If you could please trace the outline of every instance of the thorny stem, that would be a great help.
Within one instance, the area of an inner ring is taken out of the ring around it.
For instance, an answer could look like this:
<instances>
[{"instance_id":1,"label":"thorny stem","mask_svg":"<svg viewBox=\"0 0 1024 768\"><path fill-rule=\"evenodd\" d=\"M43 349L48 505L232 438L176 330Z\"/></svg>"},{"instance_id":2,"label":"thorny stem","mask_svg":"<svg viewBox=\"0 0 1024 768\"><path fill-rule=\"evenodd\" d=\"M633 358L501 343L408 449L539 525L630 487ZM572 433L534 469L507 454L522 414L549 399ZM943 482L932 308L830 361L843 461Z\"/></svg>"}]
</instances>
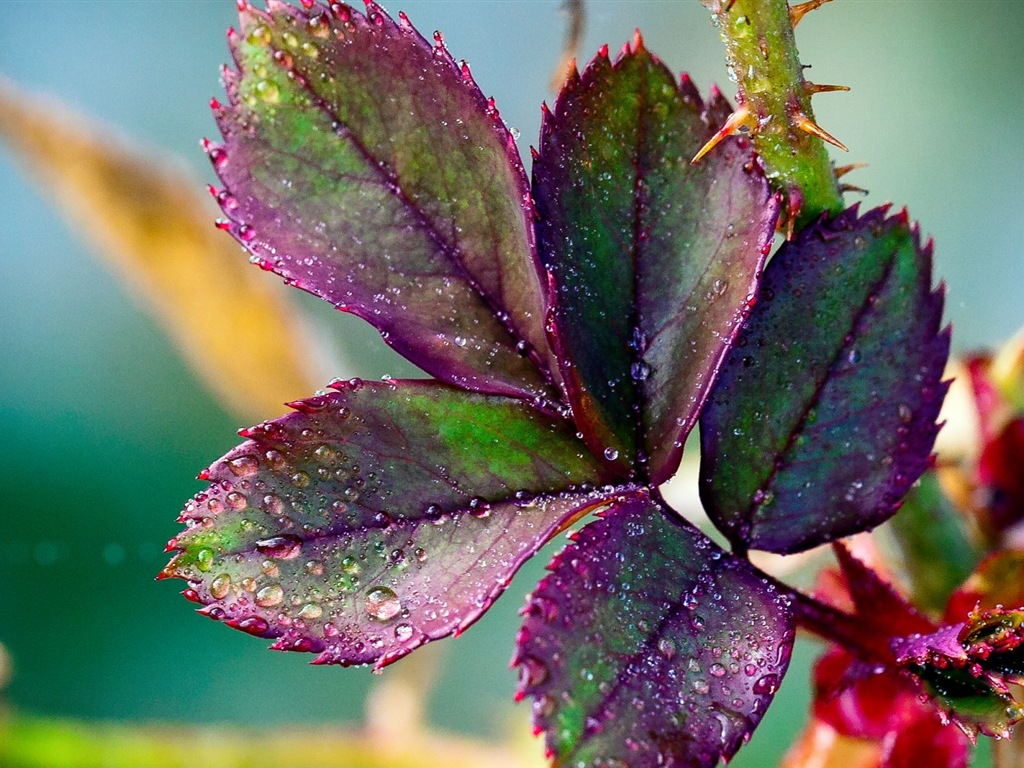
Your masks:
<instances>
[{"instance_id":1,"label":"thorny stem","mask_svg":"<svg viewBox=\"0 0 1024 768\"><path fill-rule=\"evenodd\" d=\"M738 87L736 111L720 134L702 153L726 135L741 132L750 134L774 188L785 196L787 223L790 234L827 211L834 215L843 210L842 190L823 143L829 142L845 150L844 146L815 124L810 101L813 94L827 90L847 90L839 86L819 86L805 80L795 43L794 28L806 12L823 4L826 0L812 0L791 8L785 0L700 0L712 13L712 20L719 28L726 47L726 64Z\"/></svg>"},{"instance_id":2,"label":"thorny stem","mask_svg":"<svg viewBox=\"0 0 1024 768\"><path fill-rule=\"evenodd\" d=\"M834 642L855 653L861 659L869 662L890 663L892 659L887 638L870 631L863 622L852 615L829 605L794 588L759 570L758 574L790 598L797 624L824 639Z\"/></svg>"}]
</instances>

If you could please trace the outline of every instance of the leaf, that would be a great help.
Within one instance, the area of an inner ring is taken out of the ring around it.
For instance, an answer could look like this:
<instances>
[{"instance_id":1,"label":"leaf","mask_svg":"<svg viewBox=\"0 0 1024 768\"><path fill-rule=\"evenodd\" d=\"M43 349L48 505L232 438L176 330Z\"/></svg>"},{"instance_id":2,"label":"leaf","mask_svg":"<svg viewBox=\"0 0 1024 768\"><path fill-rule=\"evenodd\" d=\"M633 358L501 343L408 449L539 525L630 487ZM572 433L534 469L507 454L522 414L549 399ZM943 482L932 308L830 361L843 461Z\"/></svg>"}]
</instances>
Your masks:
<instances>
[{"instance_id":1,"label":"leaf","mask_svg":"<svg viewBox=\"0 0 1024 768\"><path fill-rule=\"evenodd\" d=\"M538 245L543 263L553 276L555 340L570 401L590 449L627 469L646 456L653 484L667 480L677 469L684 439L692 427L727 347L745 315L773 235L778 206L745 140L731 140L698 166L689 162L730 110L716 90L706 107L688 77L678 84L667 67L647 51L638 35L613 64L604 48L580 76L573 71L552 112L545 111L539 150L533 169Z\"/></svg>"},{"instance_id":2,"label":"leaf","mask_svg":"<svg viewBox=\"0 0 1024 768\"><path fill-rule=\"evenodd\" d=\"M970 574L980 559L980 554L970 540L963 518L943 493L935 473L928 470L906 496L899 513L892 518L890 528L899 546L899 553L912 590L913 602L937 614L942 614L952 594Z\"/></svg>"},{"instance_id":3,"label":"leaf","mask_svg":"<svg viewBox=\"0 0 1024 768\"><path fill-rule=\"evenodd\" d=\"M193 192L200 184L176 162L152 148L133 145L114 129L69 111L64 105L25 94L0 77L0 135L15 151L15 155L79 236L91 242L108 265L134 291L140 307L155 317L194 369L224 404L250 419L317 385L304 351L301 322L276 285L269 284L240 259L237 245L217 233L210 221L215 210L208 199Z\"/></svg>"},{"instance_id":4,"label":"leaf","mask_svg":"<svg viewBox=\"0 0 1024 768\"><path fill-rule=\"evenodd\" d=\"M986 557L969 577L950 597L945 616L947 622L960 622L966 620L971 611L993 609L999 606L1018 608L1024 608L1024 550L1006 550L993 553Z\"/></svg>"},{"instance_id":5,"label":"leaf","mask_svg":"<svg viewBox=\"0 0 1024 768\"><path fill-rule=\"evenodd\" d=\"M939 331L944 291L931 288L931 243L921 248L917 226L910 226L905 212L886 219L884 207L860 217L854 207L830 222L824 220L784 245L766 269L757 304L730 351L701 419L702 458L700 495L715 525L738 547L792 553L879 525L896 511L903 496L927 466L938 427L935 423L947 386L941 379L948 352L949 328Z\"/></svg>"},{"instance_id":6,"label":"leaf","mask_svg":"<svg viewBox=\"0 0 1024 768\"><path fill-rule=\"evenodd\" d=\"M7 710L0 717L0 763L7 768L495 768L542 768L543 762L515 743L497 742L435 732L409 734L402 740L382 740L376 731L336 725L239 728L225 725L199 727L177 723L150 724L133 721L94 722L33 716Z\"/></svg>"},{"instance_id":7,"label":"leaf","mask_svg":"<svg viewBox=\"0 0 1024 768\"><path fill-rule=\"evenodd\" d=\"M181 519L189 526L170 543L179 551L162 574L189 580L188 596L206 605L202 612L253 635L278 638L273 648L320 653L315 663L386 665L427 641L463 630L487 610L522 563L571 520L602 500L589 490L603 475L566 421L554 421L518 400L463 392L434 381L371 383L356 381L336 384L338 391L292 404L300 411L241 432L248 439L199 476L212 484L186 506Z\"/></svg>"},{"instance_id":8,"label":"leaf","mask_svg":"<svg viewBox=\"0 0 1024 768\"><path fill-rule=\"evenodd\" d=\"M1002 532L1019 525L1024 518L1024 417L1018 417L1011 420L984 446L978 464L978 495L984 498L985 522L997 531Z\"/></svg>"},{"instance_id":9,"label":"leaf","mask_svg":"<svg viewBox=\"0 0 1024 768\"><path fill-rule=\"evenodd\" d=\"M728 554L645 495L617 499L598 521L585 527L555 560L527 605L515 662L520 668L520 694L534 696L534 718L557 765L590 768L601 766L715 766L735 753L759 722L787 668L793 639L793 624L788 600L744 562Z\"/></svg>"},{"instance_id":10,"label":"leaf","mask_svg":"<svg viewBox=\"0 0 1024 768\"><path fill-rule=\"evenodd\" d=\"M242 32L229 38L238 70L223 73L230 103L213 108L225 145L207 145L212 163L226 186L221 202L231 232L265 268L373 324L393 348L432 375L470 389L505 395L555 397L544 325L545 296L534 248L527 180L512 137L465 68L460 69L439 41L432 47L403 18L398 25L374 3L367 3L367 17L342 4L298 10L274 1L266 13L244 4L241 13Z\"/></svg>"}]
</instances>

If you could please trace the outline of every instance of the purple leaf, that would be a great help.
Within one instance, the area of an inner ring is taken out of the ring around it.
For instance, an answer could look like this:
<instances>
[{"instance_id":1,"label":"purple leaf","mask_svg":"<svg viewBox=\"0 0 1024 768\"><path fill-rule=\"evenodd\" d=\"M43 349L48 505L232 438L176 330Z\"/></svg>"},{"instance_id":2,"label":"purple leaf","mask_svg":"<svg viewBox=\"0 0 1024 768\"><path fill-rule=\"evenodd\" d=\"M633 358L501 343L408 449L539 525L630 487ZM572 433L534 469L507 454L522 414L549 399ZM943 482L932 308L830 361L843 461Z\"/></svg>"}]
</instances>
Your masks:
<instances>
[{"instance_id":1,"label":"purple leaf","mask_svg":"<svg viewBox=\"0 0 1024 768\"><path fill-rule=\"evenodd\" d=\"M553 275L555 336L570 401L588 446L624 471L636 465L638 456L646 456L654 484L671 477L729 342L746 315L773 233L778 207L745 139L730 139L696 166L689 162L731 110L716 90L706 106L687 77L679 84L666 67L646 50L639 36L612 64L605 48L580 75L572 74L551 112L546 111L533 171L540 256Z\"/></svg>"},{"instance_id":2,"label":"purple leaf","mask_svg":"<svg viewBox=\"0 0 1024 768\"><path fill-rule=\"evenodd\" d=\"M641 768L660 766L714 767L734 754L760 721L786 671L794 635L789 601L741 560L728 554L645 495L616 499L600 520L585 527L555 560L527 605L517 653L522 695L534 696L534 718L557 765L590 768L619 765Z\"/></svg>"},{"instance_id":3,"label":"purple leaf","mask_svg":"<svg viewBox=\"0 0 1024 768\"><path fill-rule=\"evenodd\" d=\"M892 516L910 487L926 468L938 428L935 422L948 384L941 381L949 346L949 329L940 330L944 290L932 290L932 244L921 246L917 227L909 224L905 211L888 219L884 207L859 217L856 207L802 232L794 242L785 244L766 269L757 304L732 347L701 419L702 463L701 497L712 519L737 547L792 553L874 527Z\"/></svg>"},{"instance_id":4,"label":"purple leaf","mask_svg":"<svg viewBox=\"0 0 1024 768\"><path fill-rule=\"evenodd\" d=\"M218 195L231 232L263 267L373 324L392 347L430 374L470 389L505 395L554 397L553 368L544 328L545 286L535 253L527 179L511 135L466 69L457 65L437 37L433 47L402 17L398 24L371 2L365 16L340 3L303 10L272 1L267 13L246 5L241 12L241 32L229 37L238 70L223 73L230 103L213 107L226 144L206 147L226 189Z\"/></svg>"},{"instance_id":5,"label":"purple leaf","mask_svg":"<svg viewBox=\"0 0 1024 768\"><path fill-rule=\"evenodd\" d=\"M467 393L437 382L413 381L369 384L356 381L337 385L338 391L293 404L300 411L242 432L248 438L200 476L212 485L187 505L181 519L189 526L170 543L179 551L163 574L189 580L189 595L206 606L201 612L255 635L278 638L274 648L318 652L317 663L385 665L427 641L459 631L477 619L501 593L518 567L555 533L604 497L590 490L603 479L601 470L565 421L555 421L515 399Z\"/></svg>"}]
</instances>

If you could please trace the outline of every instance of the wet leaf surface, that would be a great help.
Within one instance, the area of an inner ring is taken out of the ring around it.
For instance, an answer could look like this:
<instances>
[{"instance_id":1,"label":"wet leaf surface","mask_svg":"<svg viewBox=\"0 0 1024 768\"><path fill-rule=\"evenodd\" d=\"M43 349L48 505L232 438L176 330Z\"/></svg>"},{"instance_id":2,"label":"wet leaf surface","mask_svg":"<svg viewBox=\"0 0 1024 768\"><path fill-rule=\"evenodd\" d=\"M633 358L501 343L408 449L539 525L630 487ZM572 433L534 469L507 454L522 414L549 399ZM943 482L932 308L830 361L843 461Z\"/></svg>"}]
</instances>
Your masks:
<instances>
[{"instance_id":1,"label":"wet leaf surface","mask_svg":"<svg viewBox=\"0 0 1024 768\"><path fill-rule=\"evenodd\" d=\"M730 555L644 495L623 496L602 513L602 519L583 528L551 564L552 573L543 580L528 603L516 655L522 694L533 696L535 723L543 730L556 765L589 767L682 765L708 768L733 755L760 721L787 668L794 634L788 601L746 563Z\"/></svg>"},{"instance_id":2,"label":"wet leaf surface","mask_svg":"<svg viewBox=\"0 0 1024 768\"><path fill-rule=\"evenodd\" d=\"M467 70L457 65L439 40L432 46L403 18L397 23L371 2L365 15L341 4L300 9L274 3L267 13L247 6L241 11L241 31L230 38L237 69L224 71L229 103L213 107L225 145L207 145L210 158L225 187L220 200L231 232L263 267L373 324L392 347L430 374L481 392L534 397L555 397L544 326L544 289L534 249L528 183L512 137Z\"/></svg>"},{"instance_id":3,"label":"wet leaf surface","mask_svg":"<svg viewBox=\"0 0 1024 768\"><path fill-rule=\"evenodd\" d=\"M519 566L565 524L604 498L591 488L602 481L602 472L565 421L554 421L518 400L463 392L437 382L417 381L370 383L355 381L337 384L338 391L296 403L297 412L242 432L248 439L200 475L212 485L186 505L182 518L188 527L171 542L178 551L164 574L189 580L188 596L204 605L203 613L254 635L277 639L275 649L318 652L317 663L385 665L429 640L455 633L475 621L504 589Z\"/></svg>"},{"instance_id":4,"label":"wet leaf surface","mask_svg":"<svg viewBox=\"0 0 1024 768\"><path fill-rule=\"evenodd\" d=\"M533 169L538 244L542 261L551 272L556 299L554 333L571 404L591 450L625 469L645 455L655 484L671 477L725 350L747 312L773 231L778 208L745 140L729 140L697 166L689 162L730 110L717 90L706 106L688 77L681 82L636 39L612 64L604 49L580 75L572 72L552 111L545 111L539 150Z\"/></svg>"},{"instance_id":5,"label":"wet leaf surface","mask_svg":"<svg viewBox=\"0 0 1024 768\"><path fill-rule=\"evenodd\" d=\"M854 207L835 219L805 230L794 242L785 244L767 267L757 303L731 349L701 420L702 451L701 496L712 520L739 547L792 553L876 526L893 515L907 491L926 468L937 431L936 420L947 386L941 379L948 352L949 329L940 330L944 291L932 289L930 244L921 247L919 234L904 212L890 218L882 208L860 216Z\"/></svg>"}]
</instances>

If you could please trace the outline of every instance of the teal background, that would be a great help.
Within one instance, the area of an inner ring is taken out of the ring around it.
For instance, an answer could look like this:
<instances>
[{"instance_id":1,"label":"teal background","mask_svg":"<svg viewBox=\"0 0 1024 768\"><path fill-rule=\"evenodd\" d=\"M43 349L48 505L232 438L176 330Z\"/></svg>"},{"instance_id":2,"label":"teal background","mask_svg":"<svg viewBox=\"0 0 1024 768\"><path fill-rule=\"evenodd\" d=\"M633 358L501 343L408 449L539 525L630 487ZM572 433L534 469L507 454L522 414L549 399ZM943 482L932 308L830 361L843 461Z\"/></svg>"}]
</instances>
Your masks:
<instances>
[{"instance_id":1,"label":"teal background","mask_svg":"<svg viewBox=\"0 0 1024 768\"><path fill-rule=\"evenodd\" d=\"M0 148L0 637L13 659L15 673L4 698L21 709L40 714L90 718L250 724L329 723L358 718L370 676L365 670L311 669L300 656L265 652L263 643L192 614L173 583L154 583L180 504L200 487L193 475L236 442L237 420L219 407L178 357L147 312L74 236ZM1020 140L1024 87L1024 1L839 0L805 19L797 37L812 81L850 84L853 93L818 96L818 122L852 148L840 161L871 163L847 179L872 190L865 205L897 200L937 239L937 272L949 283L948 311L959 350L997 342L1022 325L1024 144ZM125 134L179 156L207 178L211 176L197 139L216 135L206 101L219 93L218 66L228 58L223 32L236 18L231 0L138 2L0 2L0 74L117 126ZM506 121L521 130L521 151L534 142L565 25L557 2L406 0L400 5L425 34L441 28L455 57L467 59L486 94L494 95ZM430 711L434 723L483 735L506 729L514 678L506 667L523 597L542 572L543 556L531 563L481 623L448 646ZM677 72L686 67L703 90L716 79L731 97L717 34L698 0L591 3L584 59L604 41L617 49L639 25L650 47ZM337 376L404 375L410 370L357 321L303 299L303 304L339 347ZM804 646L765 724L734 765L773 766L804 715L809 646Z\"/></svg>"}]
</instances>

